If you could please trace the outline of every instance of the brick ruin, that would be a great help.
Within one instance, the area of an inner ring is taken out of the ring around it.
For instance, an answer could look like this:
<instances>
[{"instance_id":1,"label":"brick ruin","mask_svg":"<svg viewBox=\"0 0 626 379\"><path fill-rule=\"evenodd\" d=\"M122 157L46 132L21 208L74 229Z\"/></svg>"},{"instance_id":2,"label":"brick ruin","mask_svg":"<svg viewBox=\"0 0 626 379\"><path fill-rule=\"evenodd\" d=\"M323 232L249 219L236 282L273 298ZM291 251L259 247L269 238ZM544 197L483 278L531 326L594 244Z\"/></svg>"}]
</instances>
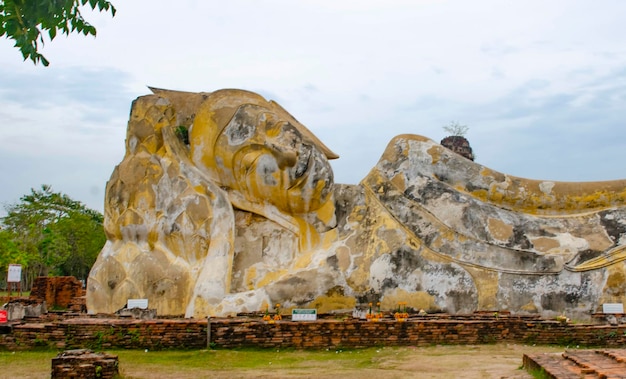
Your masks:
<instances>
[{"instance_id":1,"label":"brick ruin","mask_svg":"<svg viewBox=\"0 0 626 379\"><path fill-rule=\"evenodd\" d=\"M448 136L441 140L440 144L445 147L454 152L474 162L475 157L472 149L470 145L468 140L462 136Z\"/></svg>"},{"instance_id":2,"label":"brick ruin","mask_svg":"<svg viewBox=\"0 0 626 379\"><path fill-rule=\"evenodd\" d=\"M104 353L96 353L91 350L85 349L79 349L75 350L70 350L59 353L51 362L51 379L68 379L72 378L95 379L111 379L119 376L119 365L118 356Z\"/></svg>"},{"instance_id":3,"label":"brick ruin","mask_svg":"<svg viewBox=\"0 0 626 379\"><path fill-rule=\"evenodd\" d=\"M29 299L33 301L41 303L45 301L46 305L48 309L62 309L77 312L86 312L85 301L85 292L82 282L72 276L58 276L56 277L37 277L34 282L31 291Z\"/></svg>"}]
</instances>

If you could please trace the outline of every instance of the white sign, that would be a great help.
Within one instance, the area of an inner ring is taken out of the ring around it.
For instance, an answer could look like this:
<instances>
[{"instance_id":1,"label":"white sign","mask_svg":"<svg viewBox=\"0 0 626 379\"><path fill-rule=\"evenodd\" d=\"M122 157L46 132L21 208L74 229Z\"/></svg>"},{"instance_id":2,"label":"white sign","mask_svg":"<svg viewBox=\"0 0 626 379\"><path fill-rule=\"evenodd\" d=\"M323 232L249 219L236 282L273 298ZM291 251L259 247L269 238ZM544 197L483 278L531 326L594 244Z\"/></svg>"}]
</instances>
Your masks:
<instances>
[{"instance_id":1,"label":"white sign","mask_svg":"<svg viewBox=\"0 0 626 379\"><path fill-rule=\"evenodd\" d=\"M624 307L622 303L607 303L603 304L603 313L618 314L623 314L624 312Z\"/></svg>"},{"instance_id":2,"label":"white sign","mask_svg":"<svg viewBox=\"0 0 626 379\"><path fill-rule=\"evenodd\" d=\"M148 299L128 299L127 308L130 309L134 308L147 309L148 307Z\"/></svg>"},{"instance_id":3,"label":"white sign","mask_svg":"<svg viewBox=\"0 0 626 379\"><path fill-rule=\"evenodd\" d=\"M18 264L10 264L8 268L8 272L7 281L9 283L20 283L21 281L21 274L22 266Z\"/></svg>"},{"instance_id":4,"label":"white sign","mask_svg":"<svg viewBox=\"0 0 626 379\"><path fill-rule=\"evenodd\" d=\"M313 321L317 320L317 310L315 309L293 309L292 312L292 321Z\"/></svg>"}]
</instances>

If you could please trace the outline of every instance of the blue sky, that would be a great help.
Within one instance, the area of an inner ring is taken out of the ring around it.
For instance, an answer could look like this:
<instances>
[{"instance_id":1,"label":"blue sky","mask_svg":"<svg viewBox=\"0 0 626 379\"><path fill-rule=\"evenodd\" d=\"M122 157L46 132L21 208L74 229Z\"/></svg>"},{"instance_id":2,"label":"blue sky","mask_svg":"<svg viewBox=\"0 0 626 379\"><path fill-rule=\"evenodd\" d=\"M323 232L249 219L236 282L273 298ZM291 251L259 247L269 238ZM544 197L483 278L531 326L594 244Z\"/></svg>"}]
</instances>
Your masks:
<instances>
[{"instance_id":1,"label":"blue sky","mask_svg":"<svg viewBox=\"0 0 626 379\"><path fill-rule=\"evenodd\" d=\"M48 68L24 62L10 40L0 39L0 170L3 179L0 188L0 204L17 202L20 196L45 183L102 212L105 184L115 166L123 159L126 124L132 99L148 93L146 85L192 91L210 91L222 88L244 88L278 101L341 157L332 162L337 183L357 184L376 163L389 140L395 135L412 132L439 141L446 135L442 127L454 121L470 126L467 135L479 163L505 173L526 178L565 181L589 181L625 179L626 120L626 22L626 1L527 1L319 0L177 1L149 0L113 1L119 12L115 17L85 10L83 15L98 28L98 37L60 36L41 50L52 63Z\"/></svg>"}]
</instances>

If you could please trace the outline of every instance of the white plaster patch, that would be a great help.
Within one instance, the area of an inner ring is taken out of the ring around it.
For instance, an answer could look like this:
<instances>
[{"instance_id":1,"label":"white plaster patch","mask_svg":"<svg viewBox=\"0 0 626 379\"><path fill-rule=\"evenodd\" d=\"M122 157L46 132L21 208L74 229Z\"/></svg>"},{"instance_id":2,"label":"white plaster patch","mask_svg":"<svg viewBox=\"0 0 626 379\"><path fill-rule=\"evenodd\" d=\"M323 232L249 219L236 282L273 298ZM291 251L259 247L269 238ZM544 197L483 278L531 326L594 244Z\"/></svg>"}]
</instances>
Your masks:
<instances>
[{"instance_id":1,"label":"white plaster patch","mask_svg":"<svg viewBox=\"0 0 626 379\"><path fill-rule=\"evenodd\" d=\"M586 239L573 236L569 233L559 233L554 237L561 246L557 249L561 252L565 253L570 252L575 252L588 249L589 247L589 243ZM552 252L553 248L549 251Z\"/></svg>"},{"instance_id":2,"label":"white plaster patch","mask_svg":"<svg viewBox=\"0 0 626 379\"><path fill-rule=\"evenodd\" d=\"M387 278L391 278L394 276L393 271L393 266L390 260L390 255L384 254L377 259L371 264L370 269L370 284L371 288L375 291L381 291L383 282Z\"/></svg>"},{"instance_id":3,"label":"white plaster patch","mask_svg":"<svg viewBox=\"0 0 626 379\"><path fill-rule=\"evenodd\" d=\"M133 135L129 137L128 145L129 143L129 151L131 154L135 154L138 141L137 137Z\"/></svg>"},{"instance_id":4,"label":"white plaster patch","mask_svg":"<svg viewBox=\"0 0 626 379\"><path fill-rule=\"evenodd\" d=\"M462 230L466 229L463 224L463 217L464 211L467 205L460 202L456 202L450 199L451 195L445 192L440 198L432 200L426 207L436 217L446 225L453 229Z\"/></svg>"},{"instance_id":5,"label":"white plaster patch","mask_svg":"<svg viewBox=\"0 0 626 379\"><path fill-rule=\"evenodd\" d=\"M545 182L541 182L539 185L539 188L544 194L549 195L550 195L555 184L554 182L546 181Z\"/></svg>"}]
</instances>

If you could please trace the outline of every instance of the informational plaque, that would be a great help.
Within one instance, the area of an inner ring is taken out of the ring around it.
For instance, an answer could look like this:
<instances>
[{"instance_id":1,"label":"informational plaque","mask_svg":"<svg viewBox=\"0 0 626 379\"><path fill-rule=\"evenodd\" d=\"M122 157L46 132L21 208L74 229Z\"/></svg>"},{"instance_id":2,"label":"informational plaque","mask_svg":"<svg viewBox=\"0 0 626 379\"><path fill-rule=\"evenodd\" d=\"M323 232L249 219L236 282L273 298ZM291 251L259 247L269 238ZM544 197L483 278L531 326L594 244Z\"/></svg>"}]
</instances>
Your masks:
<instances>
[{"instance_id":1,"label":"informational plaque","mask_svg":"<svg viewBox=\"0 0 626 379\"><path fill-rule=\"evenodd\" d=\"M144 309L148 309L148 299L128 299L127 304L127 309L137 308Z\"/></svg>"},{"instance_id":2,"label":"informational plaque","mask_svg":"<svg viewBox=\"0 0 626 379\"><path fill-rule=\"evenodd\" d=\"M315 321L317 318L317 310L315 309L293 309L292 312L292 321Z\"/></svg>"},{"instance_id":3,"label":"informational plaque","mask_svg":"<svg viewBox=\"0 0 626 379\"><path fill-rule=\"evenodd\" d=\"M22 266L18 264L10 264L8 268L7 282L10 283L19 283L21 282L21 278Z\"/></svg>"},{"instance_id":4,"label":"informational plaque","mask_svg":"<svg viewBox=\"0 0 626 379\"><path fill-rule=\"evenodd\" d=\"M623 314L624 312L624 307L622 303L607 303L603 304L603 313L618 314Z\"/></svg>"}]
</instances>

